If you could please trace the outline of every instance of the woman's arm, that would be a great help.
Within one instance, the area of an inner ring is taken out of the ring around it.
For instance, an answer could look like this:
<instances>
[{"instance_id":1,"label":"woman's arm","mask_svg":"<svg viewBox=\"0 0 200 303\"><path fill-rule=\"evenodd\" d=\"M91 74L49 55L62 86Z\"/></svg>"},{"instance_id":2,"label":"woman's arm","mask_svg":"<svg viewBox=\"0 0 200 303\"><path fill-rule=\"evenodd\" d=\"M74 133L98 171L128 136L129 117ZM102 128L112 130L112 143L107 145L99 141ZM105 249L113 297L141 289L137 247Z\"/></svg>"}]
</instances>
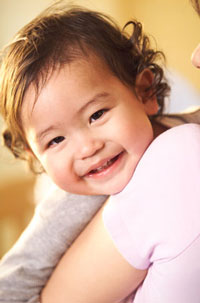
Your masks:
<instances>
[{"instance_id":1,"label":"woman's arm","mask_svg":"<svg viewBox=\"0 0 200 303\"><path fill-rule=\"evenodd\" d=\"M64 303L68 302L73 303L105 303L118 302L134 291L143 280L146 274L146 270L140 270L136 269L123 258L117 250L104 226L101 209L92 221L81 234L61 260L43 291L41 297L41 303Z\"/></svg>"}]
</instances>

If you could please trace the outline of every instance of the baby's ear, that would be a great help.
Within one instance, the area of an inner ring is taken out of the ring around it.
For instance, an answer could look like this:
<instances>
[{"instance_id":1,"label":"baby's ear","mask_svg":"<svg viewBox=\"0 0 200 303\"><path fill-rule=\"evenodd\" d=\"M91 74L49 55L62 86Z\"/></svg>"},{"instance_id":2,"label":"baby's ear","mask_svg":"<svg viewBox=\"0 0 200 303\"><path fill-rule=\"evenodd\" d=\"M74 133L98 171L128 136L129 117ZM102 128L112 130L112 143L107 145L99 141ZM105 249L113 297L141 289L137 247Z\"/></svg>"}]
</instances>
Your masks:
<instances>
[{"instance_id":1,"label":"baby's ear","mask_svg":"<svg viewBox=\"0 0 200 303\"><path fill-rule=\"evenodd\" d=\"M153 85L154 75L151 71L151 70L146 68L137 76L136 81L136 86L135 86L137 97L144 105L147 113L149 115L155 115L158 111L158 104L156 94L154 93L154 89Z\"/></svg>"}]
</instances>

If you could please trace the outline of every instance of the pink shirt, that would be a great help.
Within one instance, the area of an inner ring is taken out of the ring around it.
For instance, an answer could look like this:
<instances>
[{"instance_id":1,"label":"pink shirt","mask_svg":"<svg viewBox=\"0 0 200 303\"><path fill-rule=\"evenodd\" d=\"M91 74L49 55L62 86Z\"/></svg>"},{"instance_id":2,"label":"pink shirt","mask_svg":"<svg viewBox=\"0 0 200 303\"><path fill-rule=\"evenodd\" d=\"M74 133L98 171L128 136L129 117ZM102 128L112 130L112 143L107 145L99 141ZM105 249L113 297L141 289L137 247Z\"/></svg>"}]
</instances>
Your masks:
<instances>
[{"instance_id":1,"label":"pink shirt","mask_svg":"<svg viewBox=\"0 0 200 303\"><path fill-rule=\"evenodd\" d=\"M200 126L195 124L185 124L171 129L159 136L149 147L140 161L130 182L122 192L111 197L103 215L105 225L118 250L130 264L139 269L150 269L142 285L138 290L134 299L133 303L200 303L200 297Z\"/></svg>"}]
</instances>

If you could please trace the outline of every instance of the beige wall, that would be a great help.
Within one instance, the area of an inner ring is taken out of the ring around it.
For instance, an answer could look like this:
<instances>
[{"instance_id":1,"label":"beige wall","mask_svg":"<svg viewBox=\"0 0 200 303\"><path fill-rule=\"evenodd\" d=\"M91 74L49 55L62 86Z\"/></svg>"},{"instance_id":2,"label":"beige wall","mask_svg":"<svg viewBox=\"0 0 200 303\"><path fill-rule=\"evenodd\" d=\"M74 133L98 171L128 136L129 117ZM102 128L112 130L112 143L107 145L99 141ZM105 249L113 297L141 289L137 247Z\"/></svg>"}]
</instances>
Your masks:
<instances>
[{"instance_id":1,"label":"beige wall","mask_svg":"<svg viewBox=\"0 0 200 303\"><path fill-rule=\"evenodd\" d=\"M190 62L190 57L193 49L200 40L200 21L193 10L188 0L103 0L99 1L95 0L76 0L75 3L88 6L90 8L102 11L107 13L114 17L122 27L130 18L136 18L143 23L145 31L152 34L155 38L159 47L165 52L167 59L168 65L183 75L196 89L200 91L200 71L196 71L192 66ZM0 215L6 209L8 214L6 218L7 227L10 226L10 232L1 225L0 226L1 231L5 230L6 240L8 244L4 245L4 251L9 248L13 242L27 223L25 218L16 235L16 225L11 224L13 221L13 213L17 209L22 212L26 207L27 218L29 218L33 208L30 203L31 200L30 195L28 200L23 196L28 186L29 193L33 184L33 180L31 175L27 173L23 166L16 164L15 160L9 156L6 150L1 147L0 158ZM0 0L0 47L7 44L16 31L35 16L52 1L48 0ZM12 191L18 193L11 196ZM14 190L20 187L20 192ZM5 189L7 189L7 195Z\"/></svg>"},{"instance_id":2,"label":"beige wall","mask_svg":"<svg viewBox=\"0 0 200 303\"><path fill-rule=\"evenodd\" d=\"M143 23L146 32L150 33L156 38L158 45L167 55L169 65L180 72L200 90L199 73L191 66L190 61L191 52L199 41L200 21L190 4L189 0L108 0L103 0L99 1L93 0L76 0L71 2L87 6L91 8L103 11L111 15L123 26L128 19L136 18ZM42 9L53 1L47 0L0 0L0 46L4 45L20 27L34 17Z\"/></svg>"}]
</instances>

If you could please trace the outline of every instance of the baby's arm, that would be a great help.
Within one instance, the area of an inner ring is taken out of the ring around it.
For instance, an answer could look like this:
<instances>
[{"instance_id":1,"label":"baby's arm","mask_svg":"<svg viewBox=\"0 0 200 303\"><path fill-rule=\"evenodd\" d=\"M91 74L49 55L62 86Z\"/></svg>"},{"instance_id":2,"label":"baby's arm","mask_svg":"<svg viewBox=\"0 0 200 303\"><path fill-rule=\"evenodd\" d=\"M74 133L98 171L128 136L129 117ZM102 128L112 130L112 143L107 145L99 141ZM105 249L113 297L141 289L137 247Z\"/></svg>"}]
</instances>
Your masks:
<instances>
[{"instance_id":1,"label":"baby's arm","mask_svg":"<svg viewBox=\"0 0 200 303\"><path fill-rule=\"evenodd\" d=\"M80 196L69 194L57 189L49 198L39 204L32 220L28 227L14 246L5 256L0 263L0 303L13 302L18 303L25 302L34 303L39 302L39 295L45 284L62 255L67 249L80 232L92 218L96 212L104 202L106 198L105 196Z\"/></svg>"},{"instance_id":2,"label":"baby's arm","mask_svg":"<svg viewBox=\"0 0 200 303\"><path fill-rule=\"evenodd\" d=\"M119 302L133 292L146 276L146 270L138 270L131 265L123 258L114 245L106 229L105 229L102 217L102 210L100 210L93 220L89 224L73 244L68 251L62 258L46 286L42 294L41 303L63 303L67 302L74 303L106 303Z\"/></svg>"}]
</instances>

